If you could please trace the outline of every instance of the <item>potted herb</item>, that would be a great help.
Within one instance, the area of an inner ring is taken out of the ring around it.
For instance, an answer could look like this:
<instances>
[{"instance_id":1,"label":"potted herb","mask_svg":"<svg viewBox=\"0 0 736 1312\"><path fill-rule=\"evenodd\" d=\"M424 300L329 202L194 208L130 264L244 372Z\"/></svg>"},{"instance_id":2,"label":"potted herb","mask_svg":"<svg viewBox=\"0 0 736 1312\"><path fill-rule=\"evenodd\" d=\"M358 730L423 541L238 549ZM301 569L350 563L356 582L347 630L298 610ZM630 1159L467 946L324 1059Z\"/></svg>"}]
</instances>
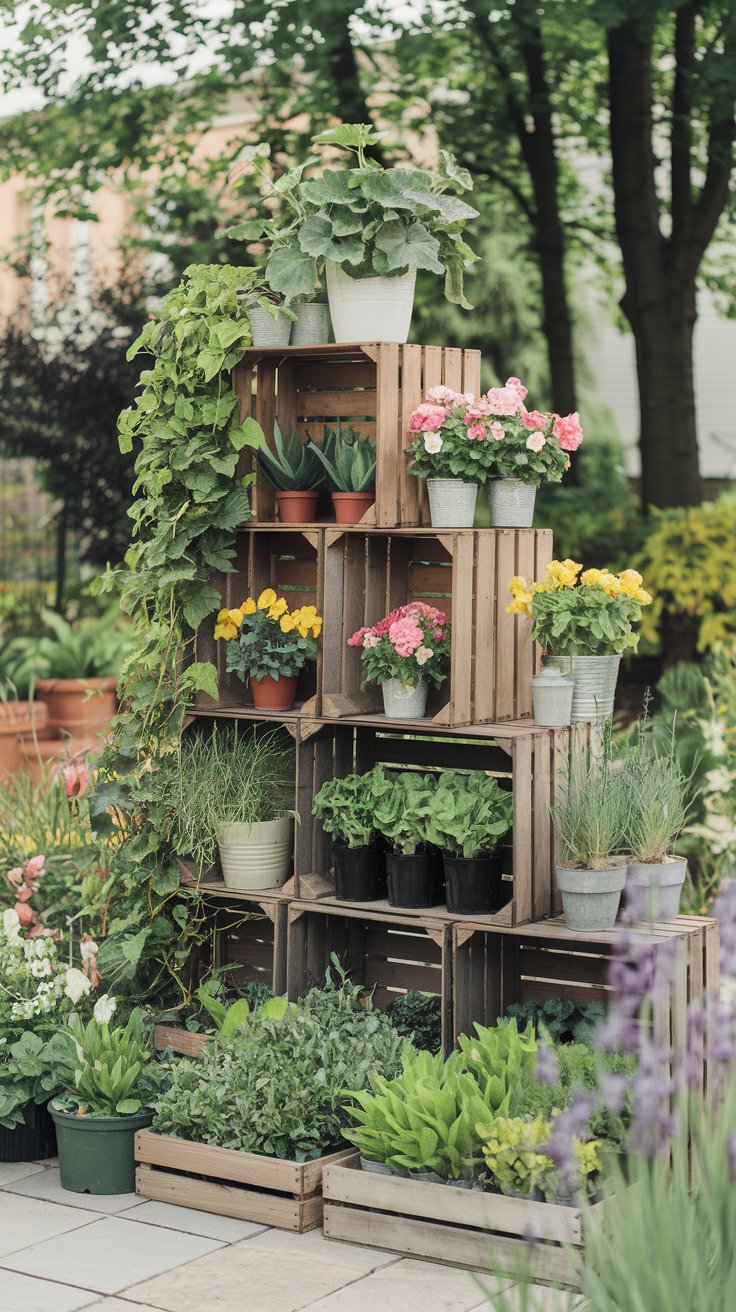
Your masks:
<instances>
[{"instance_id":1,"label":"potted herb","mask_svg":"<svg viewBox=\"0 0 736 1312\"><path fill-rule=\"evenodd\" d=\"M276 498L279 522L284 523L303 523L316 521L318 492L324 481L324 470L315 453L316 447L308 441L303 443L295 429L285 443L278 421L274 421L274 451L264 444L258 449L258 460L263 473L276 490Z\"/></svg>"},{"instance_id":2,"label":"potted herb","mask_svg":"<svg viewBox=\"0 0 736 1312\"><path fill-rule=\"evenodd\" d=\"M391 906L416 907L434 906L443 903L442 863L438 853L431 848L429 837L436 789L435 776L405 771L393 777L386 775L386 785L376 795L373 808L376 831L386 840L390 850L385 857L389 900Z\"/></svg>"},{"instance_id":3,"label":"potted herb","mask_svg":"<svg viewBox=\"0 0 736 1312\"><path fill-rule=\"evenodd\" d=\"M620 855L629 831L629 802L628 789L623 774L612 769L608 750L601 761L573 762L553 810L553 820L559 846L556 876L568 928L578 931L603 931L614 927L626 878L627 858Z\"/></svg>"},{"instance_id":4,"label":"potted herb","mask_svg":"<svg viewBox=\"0 0 736 1312\"><path fill-rule=\"evenodd\" d=\"M374 805L377 797L390 786L382 766L377 766L368 774L353 774L325 781L314 799L312 810L332 840L334 860L336 895L339 900L362 902L377 900L385 895L386 887L383 853L375 841Z\"/></svg>"},{"instance_id":5,"label":"potted herb","mask_svg":"<svg viewBox=\"0 0 736 1312\"><path fill-rule=\"evenodd\" d=\"M499 845L511 828L513 808L512 795L500 787L496 779L483 773L448 770L441 775L436 789L428 833L430 842L442 851L443 855L446 900L448 911L457 914L477 914L495 912L503 905L502 856Z\"/></svg>"},{"instance_id":6,"label":"potted herb","mask_svg":"<svg viewBox=\"0 0 736 1312\"><path fill-rule=\"evenodd\" d=\"M236 673L241 680L248 682L257 708L274 711L289 711L294 705L299 673L317 657L317 642L323 623L314 606L303 606L289 612L287 598L277 596L273 589L267 587L255 601L251 596L245 599L240 608L224 609L218 613L213 636L228 642L226 671Z\"/></svg>"},{"instance_id":7,"label":"potted herb","mask_svg":"<svg viewBox=\"0 0 736 1312\"><path fill-rule=\"evenodd\" d=\"M580 1205L586 1181L600 1174L601 1166L597 1151L598 1142L575 1137L570 1144L570 1154L577 1178L577 1187L571 1192L557 1163L545 1151L553 1136L553 1121L537 1116L530 1119L523 1117L497 1117L491 1124L479 1125L478 1130L482 1143L483 1160L487 1169L487 1184L505 1195L552 1203L563 1202L568 1205Z\"/></svg>"},{"instance_id":8,"label":"potted herb","mask_svg":"<svg viewBox=\"0 0 736 1312\"><path fill-rule=\"evenodd\" d=\"M382 688L385 716L397 719L423 718L425 714L429 682L439 687L447 676L450 652L450 627L443 612L417 601L398 608L372 627L363 626L348 639L348 646L361 647L361 660L367 680L379 683Z\"/></svg>"},{"instance_id":9,"label":"potted herb","mask_svg":"<svg viewBox=\"0 0 736 1312\"><path fill-rule=\"evenodd\" d=\"M675 855L675 844L688 820L688 780L679 767L672 742L666 751L660 746L651 746L644 739L637 754L627 757L624 767L624 778L628 792L628 829L626 847L630 852L626 885L627 901L649 919L658 920L674 918L679 914L680 896L687 872L687 858Z\"/></svg>"},{"instance_id":10,"label":"potted herb","mask_svg":"<svg viewBox=\"0 0 736 1312\"><path fill-rule=\"evenodd\" d=\"M61 1187L77 1193L102 1194L130 1193L135 1190L134 1136L136 1131L151 1124L153 1113L144 1107L140 1086L151 1056L141 1011L133 1011L125 1027L111 1028L110 1021L115 1010L115 999L101 997L95 1009L95 1015L85 1026L77 1015L71 1018L68 1028L57 1036L56 1049L59 1073L66 1092L54 1098L49 1108L57 1130Z\"/></svg>"},{"instance_id":11,"label":"potted herb","mask_svg":"<svg viewBox=\"0 0 736 1312\"><path fill-rule=\"evenodd\" d=\"M336 522L344 524L359 523L375 501L376 471L377 456L375 439L371 437L361 437L359 431L349 426L343 428L339 422L336 430L326 429L322 447L311 442L310 448L324 468L331 491Z\"/></svg>"},{"instance_id":12,"label":"potted herb","mask_svg":"<svg viewBox=\"0 0 736 1312\"><path fill-rule=\"evenodd\" d=\"M445 275L445 294L449 300L470 309L463 293L463 271L477 258L462 238L463 227L478 213L459 196L473 187L471 175L443 150L436 170L394 168L387 170L366 156L366 149L378 142L381 136L366 124L345 124L314 137L313 144L336 147L350 154L352 168L324 168L320 176L304 178L303 172L315 159L284 175L279 186L279 197L289 212L275 229L267 221L242 225L234 231L253 240L265 233L272 243L265 278L273 290L289 298L312 293L324 266L335 341L407 341L410 326L417 269ZM265 174L264 155L256 163L258 172Z\"/></svg>"},{"instance_id":13,"label":"potted herb","mask_svg":"<svg viewBox=\"0 0 736 1312\"><path fill-rule=\"evenodd\" d=\"M192 861L197 869L206 870L214 864L218 851L226 887L242 891L283 886L292 865L295 768L293 741L284 729L265 730L258 725L245 730L236 725L214 728L210 735L190 734L182 742L177 761L162 779L162 808L171 818L170 840L177 854Z\"/></svg>"},{"instance_id":14,"label":"potted herb","mask_svg":"<svg viewBox=\"0 0 736 1312\"><path fill-rule=\"evenodd\" d=\"M639 639L633 628L640 621L643 607L651 603L652 597L644 590L642 576L632 568L615 575L608 570L591 569L581 572L581 564L569 559L549 563L543 580L532 583L517 575L508 585L514 599L507 607L507 612L530 618L533 623L533 638L541 644L547 665L552 664L574 678L572 722L608 719L612 714L621 653L636 651Z\"/></svg>"},{"instance_id":15,"label":"potted herb","mask_svg":"<svg viewBox=\"0 0 736 1312\"><path fill-rule=\"evenodd\" d=\"M119 670L132 645L127 626L121 622L119 607L113 607L97 620L79 620L73 625L54 611L43 610L42 619L47 632L37 635L17 637L8 644L3 657L5 669L15 684L35 681L35 692L48 708L48 729L55 738L64 733L78 739L104 735L116 711L116 683Z\"/></svg>"}]
</instances>

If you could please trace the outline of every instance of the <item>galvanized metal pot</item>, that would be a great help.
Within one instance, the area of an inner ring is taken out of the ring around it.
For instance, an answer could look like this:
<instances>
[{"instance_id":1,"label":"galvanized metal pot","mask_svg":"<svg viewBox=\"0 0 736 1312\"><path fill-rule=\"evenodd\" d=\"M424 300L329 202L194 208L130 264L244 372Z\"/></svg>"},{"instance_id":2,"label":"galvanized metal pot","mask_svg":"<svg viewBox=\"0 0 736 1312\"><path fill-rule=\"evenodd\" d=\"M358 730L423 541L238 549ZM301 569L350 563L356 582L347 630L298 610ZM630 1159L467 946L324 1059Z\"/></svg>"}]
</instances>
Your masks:
<instances>
[{"instance_id":1,"label":"galvanized metal pot","mask_svg":"<svg viewBox=\"0 0 736 1312\"><path fill-rule=\"evenodd\" d=\"M473 528L478 485L457 479L427 479L427 485L432 526L439 528Z\"/></svg>"},{"instance_id":2,"label":"galvanized metal pot","mask_svg":"<svg viewBox=\"0 0 736 1312\"><path fill-rule=\"evenodd\" d=\"M292 326L292 321L284 315L274 318L267 310L260 306L255 306L248 310L248 318L251 330L253 347L277 347L289 345Z\"/></svg>"},{"instance_id":3,"label":"galvanized metal pot","mask_svg":"<svg viewBox=\"0 0 736 1312\"><path fill-rule=\"evenodd\" d=\"M627 874L625 859L622 864L605 870L567 869L556 867L557 884L561 895L566 924L569 929L577 931L605 931L614 927Z\"/></svg>"},{"instance_id":4,"label":"galvanized metal pot","mask_svg":"<svg viewBox=\"0 0 736 1312\"><path fill-rule=\"evenodd\" d=\"M536 492L536 487L517 479L509 478L490 481L488 485L491 522L492 527L532 527Z\"/></svg>"},{"instance_id":5,"label":"galvanized metal pot","mask_svg":"<svg viewBox=\"0 0 736 1312\"><path fill-rule=\"evenodd\" d=\"M613 713L615 693L621 657L617 655L594 656L589 655L545 656L545 666L553 666L574 678L574 684L571 719L572 723L610 719Z\"/></svg>"},{"instance_id":6,"label":"galvanized metal pot","mask_svg":"<svg viewBox=\"0 0 736 1312\"><path fill-rule=\"evenodd\" d=\"M687 862L685 858L672 857L661 863L643 863L631 860L628 865L626 887L627 901L632 900L638 906L643 903L646 918L652 920L672 919L678 916L681 893L687 873Z\"/></svg>"},{"instance_id":7,"label":"galvanized metal pot","mask_svg":"<svg viewBox=\"0 0 736 1312\"><path fill-rule=\"evenodd\" d=\"M399 719L410 719L421 718L425 716L428 691L428 680L420 676L415 686L403 685L398 679L390 679L381 684L383 694L384 708L384 713L388 718Z\"/></svg>"},{"instance_id":8,"label":"galvanized metal pot","mask_svg":"<svg viewBox=\"0 0 736 1312\"><path fill-rule=\"evenodd\" d=\"M251 825L240 823L225 823L218 826L217 837L224 882L227 888L246 891L259 889L280 888L285 882L291 869L293 821L289 816L280 819L255 823Z\"/></svg>"},{"instance_id":9,"label":"galvanized metal pot","mask_svg":"<svg viewBox=\"0 0 736 1312\"><path fill-rule=\"evenodd\" d=\"M534 722L538 725L546 727L567 727L571 722L574 687L574 679L570 676L566 675L555 665L546 665L538 675L532 677L532 687Z\"/></svg>"},{"instance_id":10,"label":"galvanized metal pot","mask_svg":"<svg viewBox=\"0 0 736 1312\"><path fill-rule=\"evenodd\" d=\"M330 325L329 309L326 303L318 302L309 302L292 306L297 318L292 324L291 339L291 345L321 345L329 343Z\"/></svg>"}]
</instances>

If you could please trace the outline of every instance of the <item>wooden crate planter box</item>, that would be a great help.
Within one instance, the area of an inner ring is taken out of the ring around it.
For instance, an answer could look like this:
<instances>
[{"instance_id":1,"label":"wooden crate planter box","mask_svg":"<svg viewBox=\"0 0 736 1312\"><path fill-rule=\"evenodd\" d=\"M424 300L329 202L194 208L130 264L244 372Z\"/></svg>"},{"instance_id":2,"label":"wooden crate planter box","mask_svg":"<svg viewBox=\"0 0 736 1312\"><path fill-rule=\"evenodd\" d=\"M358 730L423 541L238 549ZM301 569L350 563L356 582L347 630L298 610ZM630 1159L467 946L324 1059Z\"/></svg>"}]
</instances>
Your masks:
<instances>
[{"instance_id":1,"label":"wooden crate planter box","mask_svg":"<svg viewBox=\"0 0 736 1312\"><path fill-rule=\"evenodd\" d=\"M358 1163L327 1166L323 1176L324 1232L327 1237L396 1252L402 1255L488 1271L499 1271L513 1275L525 1262L533 1279L578 1287L576 1255L583 1255L583 1223L580 1209L362 1171ZM534 1235L534 1244L527 1243L527 1235Z\"/></svg>"},{"instance_id":2,"label":"wooden crate planter box","mask_svg":"<svg viewBox=\"0 0 736 1312\"><path fill-rule=\"evenodd\" d=\"M409 440L408 419L428 388L439 385L478 395L480 388L480 351L381 343L262 349L251 348L234 372L234 385L241 402L241 417L252 413L264 429L269 445L273 445L273 422L277 418L285 438L295 428L321 442L325 425L334 428L339 421L377 439L376 503L364 516L364 523L391 526L429 523L424 482L409 475L405 451ZM244 453L243 469L255 469L256 479L251 495L255 522L272 523L276 516L274 490L262 474L251 453ZM331 515L329 495L324 500L325 513Z\"/></svg>"},{"instance_id":3,"label":"wooden crate planter box","mask_svg":"<svg viewBox=\"0 0 736 1312\"><path fill-rule=\"evenodd\" d=\"M532 716L531 678L540 664L540 654L531 637L531 623L505 613L509 600L508 583L515 574L538 578L552 557L552 534L546 530L426 530L421 533L327 529L324 556L325 625L322 670L322 713L327 718L383 711L381 687L365 683L360 648L347 646L349 637L361 627L374 625L393 609L413 600L423 601L445 612L452 625L452 648L449 677L438 690L430 689L427 715L438 724L459 725L510 720Z\"/></svg>"},{"instance_id":4,"label":"wooden crate planter box","mask_svg":"<svg viewBox=\"0 0 736 1312\"><path fill-rule=\"evenodd\" d=\"M323 532L319 530L259 530L247 528L239 531L234 573L213 575L213 586L219 591L222 608L237 608L249 594L257 599L263 589L269 588L286 597L290 610L305 605L315 605L319 614L323 614L322 563ZM196 651L198 660L212 662L217 667L220 697L217 702L202 692L197 696L197 710L276 720L288 719L283 713L256 711L249 687L235 675L226 672L226 642L214 640L213 632L215 615L204 621L197 634ZM319 642L317 662L309 664L300 675L296 700L297 708L313 715L318 713L323 643Z\"/></svg>"},{"instance_id":5,"label":"wooden crate planter box","mask_svg":"<svg viewBox=\"0 0 736 1312\"><path fill-rule=\"evenodd\" d=\"M600 933L579 934L568 930L561 918L507 930L497 927L489 931L466 920L453 926L453 1018L455 1043L459 1034L472 1032L473 1021L492 1026L512 1003L565 998L579 1005L594 1002L606 1003L610 995L609 971L617 940L632 928L628 926ZM719 991L719 923L714 919L682 916L672 920L633 927L651 949L657 963L657 954L670 948L673 940L680 946L668 988L656 1000L651 1018L655 1042L684 1056L688 1045L687 1010L690 1003L698 1003ZM706 1060L697 1084L703 1089L707 1081Z\"/></svg>"},{"instance_id":6,"label":"wooden crate planter box","mask_svg":"<svg viewBox=\"0 0 736 1312\"><path fill-rule=\"evenodd\" d=\"M380 909L384 904L319 904L295 901L288 908L287 992L290 1000L295 1001L316 985L322 985L334 952L352 979L372 990L374 1003L382 1008L410 988L437 995L441 1000L443 1047L448 1051L451 1039L451 945L449 924L421 912L408 910L388 916Z\"/></svg>"},{"instance_id":7,"label":"wooden crate planter box","mask_svg":"<svg viewBox=\"0 0 736 1312\"><path fill-rule=\"evenodd\" d=\"M481 918L481 924L511 926L550 916L554 905L554 839L550 808L570 751L576 756L589 752L598 732L589 725L577 725L570 729L543 729L527 722L439 731L435 725L419 722L408 722L405 730L381 717L361 717L354 724L302 724L298 752L297 777L297 808L301 819L296 831L295 888L297 898L334 898L331 843L312 813L313 799L326 779L367 771L378 762L397 769L440 770L451 768L488 771L513 793L513 830L504 849L503 871L511 899L499 912ZM429 916L448 916L444 908L431 908ZM389 917L393 909L381 902L381 910Z\"/></svg>"},{"instance_id":8,"label":"wooden crate planter box","mask_svg":"<svg viewBox=\"0 0 736 1312\"><path fill-rule=\"evenodd\" d=\"M211 1039L212 1035L188 1031L184 1026L166 1025L161 1024L154 1026L154 1046L157 1051L163 1051L170 1050L178 1055L192 1057L200 1055L206 1043Z\"/></svg>"},{"instance_id":9,"label":"wooden crate planter box","mask_svg":"<svg viewBox=\"0 0 736 1312\"><path fill-rule=\"evenodd\" d=\"M195 1143L143 1130L136 1134L136 1194L150 1199L302 1233L318 1226L322 1219L322 1177L325 1166L354 1158L354 1149L344 1149L310 1162L300 1163Z\"/></svg>"}]
</instances>

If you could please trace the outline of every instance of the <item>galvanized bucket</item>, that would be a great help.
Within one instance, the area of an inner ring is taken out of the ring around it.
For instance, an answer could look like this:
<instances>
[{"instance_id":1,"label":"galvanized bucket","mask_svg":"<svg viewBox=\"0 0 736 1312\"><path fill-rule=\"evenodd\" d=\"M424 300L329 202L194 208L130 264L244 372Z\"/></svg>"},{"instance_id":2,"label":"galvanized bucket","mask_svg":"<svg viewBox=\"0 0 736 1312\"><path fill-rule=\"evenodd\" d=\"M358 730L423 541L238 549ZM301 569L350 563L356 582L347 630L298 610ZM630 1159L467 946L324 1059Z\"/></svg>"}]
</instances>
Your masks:
<instances>
[{"instance_id":1,"label":"galvanized bucket","mask_svg":"<svg viewBox=\"0 0 736 1312\"><path fill-rule=\"evenodd\" d=\"M321 345L329 343L330 325L330 320L328 307L326 303L310 302L296 305L292 307L297 316L292 325L291 336L291 344L304 346L309 345Z\"/></svg>"},{"instance_id":2,"label":"galvanized bucket","mask_svg":"<svg viewBox=\"0 0 736 1312\"><path fill-rule=\"evenodd\" d=\"M421 718L425 717L428 691L428 682L426 678L420 676L415 686L403 685L398 679L390 679L381 684L383 694L384 712L388 718L397 719L410 719Z\"/></svg>"},{"instance_id":3,"label":"galvanized bucket","mask_svg":"<svg viewBox=\"0 0 736 1312\"><path fill-rule=\"evenodd\" d=\"M574 679L552 664L548 664L538 675L532 677L532 691L534 720L535 724L546 727L565 727L571 724L572 705L574 690Z\"/></svg>"},{"instance_id":4,"label":"galvanized bucket","mask_svg":"<svg viewBox=\"0 0 736 1312\"><path fill-rule=\"evenodd\" d=\"M569 656L549 656L545 658L545 666L554 666L566 674L572 674L574 682L571 723L611 719L613 713L615 693L621 656L617 655L594 656L589 654Z\"/></svg>"},{"instance_id":5,"label":"galvanized bucket","mask_svg":"<svg viewBox=\"0 0 736 1312\"><path fill-rule=\"evenodd\" d=\"M248 310L248 318L251 330L253 347L275 347L288 346L291 333L292 321L284 315L274 318L267 310L260 306L254 306Z\"/></svg>"},{"instance_id":6,"label":"galvanized bucket","mask_svg":"<svg viewBox=\"0 0 736 1312\"><path fill-rule=\"evenodd\" d=\"M490 481L488 485L491 522L492 527L514 527L523 528L532 526L536 493L536 487L518 479L509 478Z\"/></svg>"},{"instance_id":7,"label":"galvanized bucket","mask_svg":"<svg viewBox=\"0 0 736 1312\"><path fill-rule=\"evenodd\" d=\"M436 528L473 528L478 485L457 479L428 479L427 484L432 526Z\"/></svg>"}]
</instances>

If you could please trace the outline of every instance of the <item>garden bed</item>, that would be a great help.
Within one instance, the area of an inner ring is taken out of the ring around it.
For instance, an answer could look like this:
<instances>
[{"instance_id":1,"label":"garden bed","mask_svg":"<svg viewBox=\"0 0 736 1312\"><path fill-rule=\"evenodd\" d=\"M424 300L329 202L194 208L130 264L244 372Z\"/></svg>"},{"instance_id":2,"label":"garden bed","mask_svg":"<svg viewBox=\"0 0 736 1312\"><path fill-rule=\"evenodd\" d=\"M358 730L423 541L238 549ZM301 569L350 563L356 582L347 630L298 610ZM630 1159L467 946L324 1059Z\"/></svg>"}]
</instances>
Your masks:
<instances>
[{"instance_id":1,"label":"garden bed","mask_svg":"<svg viewBox=\"0 0 736 1312\"><path fill-rule=\"evenodd\" d=\"M328 1165L323 1176L324 1230L326 1237L388 1250L408 1256L490 1271L514 1274L521 1263L527 1262L531 1278L578 1288L576 1255L583 1249L583 1226L581 1209L363 1171L356 1160ZM526 1241L533 1234L534 1244Z\"/></svg>"},{"instance_id":2,"label":"garden bed","mask_svg":"<svg viewBox=\"0 0 736 1312\"><path fill-rule=\"evenodd\" d=\"M301 1163L199 1144L144 1130L136 1134L136 1193L142 1197L301 1233L321 1225L323 1211L322 1188L323 1171L328 1165L344 1163L356 1156L353 1149L344 1149L312 1161Z\"/></svg>"}]
</instances>

